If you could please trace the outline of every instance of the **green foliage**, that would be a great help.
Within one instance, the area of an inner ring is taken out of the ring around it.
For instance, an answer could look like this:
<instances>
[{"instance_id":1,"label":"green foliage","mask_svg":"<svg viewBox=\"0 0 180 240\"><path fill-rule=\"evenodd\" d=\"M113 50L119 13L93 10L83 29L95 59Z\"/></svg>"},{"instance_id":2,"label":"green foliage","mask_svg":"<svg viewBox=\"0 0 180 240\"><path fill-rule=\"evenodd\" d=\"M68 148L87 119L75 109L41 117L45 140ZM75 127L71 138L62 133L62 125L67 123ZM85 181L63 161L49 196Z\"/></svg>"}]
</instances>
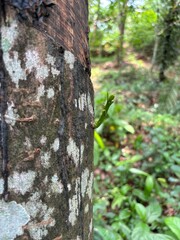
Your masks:
<instances>
[{"instance_id":1,"label":"green foliage","mask_svg":"<svg viewBox=\"0 0 180 240\"><path fill-rule=\"evenodd\" d=\"M180 151L179 118L178 114L173 116L156 108L156 103L152 101L151 97L157 97L157 93L161 92L164 87L163 83L158 85L150 81L145 83L148 74L140 69L135 69L128 67L124 67L120 71L114 70L106 71L101 77L102 88L95 96L97 120L100 116L101 106L106 98L106 92L111 91L116 97L113 104L108 112L109 118L106 118L95 134L95 174L94 191L95 195L94 200L94 222L95 226L94 239L101 240L115 239L132 240L178 240L179 235L180 207L179 201L180 189L179 185L180 171Z\"/></svg>"},{"instance_id":2,"label":"green foliage","mask_svg":"<svg viewBox=\"0 0 180 240\"><path fill-rule=\"evenodd\" d=\"M180 240L180 218L174 217L168 217L166 218L165 219L165 223L171 230L176 236L178 240Z\"/></svg>"},{"instance_id":3,"label":"green foliage","mask_svg":"<svg viewBox=\"0 0 180 240\"><path fill-rule=\"evenodd\" d=\"M130 22L128 29L128 41L136 50L141 51L143 50L146 54L152 53L154 42L155 37L154 34L154 27L156 23L157 19L157 14L151 9L144 10L132 12Z\"/></svg>"},{"instance_id":4,"label":"green foliage","mask_svg":"<svg viewBox=\"0 0 180 240\"><path fill-rule=\"evenodd\" d=\"M120 24L122 16L123 9L123 4L124 0L115 0L109 1L108 7L103 5L103 1L97 0L91 0L89 9L90 13L89 23L90 25L90 40L91 50L92 56L106 56L115 55L119 48L120 40ZM157 22L157 15L155 6L158 4L151 0L144 0L140 6L133 3L135 1L128 1L128 4L125 13L126 16L123 15L127 20L125 23L124 41L137 50L142 52L147 55L152 53L153 46L155 37L155 26Z\"/></svg>"},{"instance_id":5,"label":"green foliage","mask_svg":"<svg viewBox=\"0 0 180 240\"><path fill-rule=\"evenodd\" d=\"M117 24L115 23L117 19L117 8L114 7L114 4L111 4L108 9L108 7L104 7L101 2L100 0L91 0L89 9L90 13L89 23L90 27L90 38L91 52L93 56L98 56L96 55L104 56L108 56L112 54L114 54L115 49L117 48L118 38L119 37L118 28Z\"/></svg>"}]
</instances>

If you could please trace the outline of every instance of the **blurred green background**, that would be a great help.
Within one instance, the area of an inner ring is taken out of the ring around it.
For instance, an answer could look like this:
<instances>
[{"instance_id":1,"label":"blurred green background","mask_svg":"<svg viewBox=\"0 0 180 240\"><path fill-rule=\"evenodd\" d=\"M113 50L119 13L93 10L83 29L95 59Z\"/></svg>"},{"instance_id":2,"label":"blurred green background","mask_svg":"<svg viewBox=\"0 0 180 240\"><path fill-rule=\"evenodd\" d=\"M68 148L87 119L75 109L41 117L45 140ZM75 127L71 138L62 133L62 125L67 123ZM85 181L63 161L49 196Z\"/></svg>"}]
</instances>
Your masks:
<instances>
[{"instance_id":1,"label":"blurred green background","mask_svg":"<svg viewBox=\"0 0 180 240\"><path fill-rule=\"evenodd\" d=\"M179 123L180 117L180 0L89 0L90 47L91 51L92 77L95 91L95 119L97 123L106 104L107 96L115 95L114 103L110 106L107 116L101 125L95 129L94 154L95 175L94 188L94 240L180 240L180 133Z\"/></svg>"}]
</instances>

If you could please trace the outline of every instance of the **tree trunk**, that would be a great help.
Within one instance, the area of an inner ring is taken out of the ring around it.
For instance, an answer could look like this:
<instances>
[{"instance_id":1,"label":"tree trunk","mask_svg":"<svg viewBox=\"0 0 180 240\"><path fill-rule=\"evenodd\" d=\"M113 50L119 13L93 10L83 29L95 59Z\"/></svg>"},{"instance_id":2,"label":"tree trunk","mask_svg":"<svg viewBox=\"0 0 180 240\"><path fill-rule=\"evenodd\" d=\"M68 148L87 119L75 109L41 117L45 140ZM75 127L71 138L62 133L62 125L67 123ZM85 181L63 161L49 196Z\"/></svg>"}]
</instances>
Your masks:
<instances>
[{"instance_id":1,"label":"tree trunk","mask_svg":"<svg viewBox=\"0 0 180 240\"><path fill-rule=\"evenodd\" d=\"M127 6L128 0L123 0L122 5L122 7L119 0L118 3L119 15L118 19L119 18L118 22L119 34L119 46L117 50L117 60L118 66L123 62L124 54L124 47L123 49L124 39L125 26L127 15Z\"/></svg>"},{"instance_id":2,"label":"tree trunk","mask_svg":"<svg viewBox=\"0 0 180 240\"><path fill-rule=\"evenodd\" d=\"M174 0L170 0L172 1L167 1L167 7L166 5L167 13L163 16L162 27L163 25L162 32L163 32L159 37L159 42L160 42L157 54L159 69L159 81L165 81L167 78L165 72L169 67L173 65L178 56L178 50L179 48L178 41L180 33L178 24L179 22L179 10L180 12L179 2Z\"/></svg>"},{"instance_id":3,"label":"tree trunk","mask_svg":"<svg viewBox=\"0 0 180 240\"><path fill-rule=\"evenodd\" d=\"M150 72L152 73L156 63L157 54L158 50L159 42L159 38L157 29L156 29L155 34L155 41L153 50L153 54L151 62L151 67ZM157 28L157 26L155 27Z\"/></svg>"},{"instance_id":4,"label":"tree trunk","mask_svg":"<svg viewBox=\"0 0 180 240\"><path fill-rule=\"evenodd\" d=\"M158 37L159 31L159 7L157 7L157 22L155 28L155 39L153 51L153 55L151 61L151 68L150 70L152 76L153 70L154 68L157 60L157 56L159 45L159 35Z\"/></svg>"},{"instance_id":5,"label":"tree trunk","mask_svg":"<svg viewBox=\"0 0 180 240\"><path fill-rule=\"evenodd\" d=\"M0 13L1 19L0 34L0 142L2 179L0 177L0 191L2 195L0 202L0 239L17 240L92 240L92 210L93 156L93 90L90 78L90 68L88 44L88 5L87 0L75 1L58 0L55 5L47 4L48 1L33 1L33 7L23 0L20 8L17 4L21 1L10 1L11 5L4 7L4 1L0 0Z\"/></svg>"}]
</instances>

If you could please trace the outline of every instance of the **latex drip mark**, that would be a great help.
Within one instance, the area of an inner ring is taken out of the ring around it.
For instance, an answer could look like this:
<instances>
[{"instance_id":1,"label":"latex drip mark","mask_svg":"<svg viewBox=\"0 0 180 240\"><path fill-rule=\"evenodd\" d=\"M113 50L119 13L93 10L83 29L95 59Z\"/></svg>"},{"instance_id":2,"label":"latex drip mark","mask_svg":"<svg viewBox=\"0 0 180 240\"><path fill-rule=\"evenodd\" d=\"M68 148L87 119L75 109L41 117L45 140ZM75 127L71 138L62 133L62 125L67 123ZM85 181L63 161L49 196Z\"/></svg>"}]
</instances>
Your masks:
<instances>
[{"instance_id":1,"label":"latex drip mark","mask_svg":"<svg viewBox=\"0 0 180 240\"><path fill-rule=\"evenodd\" d=\"M49 15L49 8L54 7L52 6L56 4L53 1L49 0L9 0L8 3L8 5L10 5L14 7L17 11L18 16L19 20L30 20L31 22L38 21L42 20L44 17L48 17Z\"/></svg>"}]
</instances>

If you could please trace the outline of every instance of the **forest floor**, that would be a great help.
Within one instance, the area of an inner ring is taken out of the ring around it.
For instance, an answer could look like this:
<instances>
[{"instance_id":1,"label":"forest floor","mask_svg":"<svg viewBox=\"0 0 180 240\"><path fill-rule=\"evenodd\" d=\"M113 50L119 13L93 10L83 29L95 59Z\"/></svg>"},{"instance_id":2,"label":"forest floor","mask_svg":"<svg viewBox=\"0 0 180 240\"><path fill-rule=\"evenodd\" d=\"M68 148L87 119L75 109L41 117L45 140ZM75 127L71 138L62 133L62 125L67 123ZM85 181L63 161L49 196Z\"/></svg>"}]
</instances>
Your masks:
<instances>
[{"instance_id":1,"label":"forest floor","mask_svg":"<svg viewBox=\"0 0 180 240\"><path fill-rule=\"evenodd\" d=\"M158 74L156 70L151 74L150 69L152 64L137 53L129 52L120 68L117 68L114 58L98 58L92 59L92 79L95 90L95 112L97 121L107 97L107 93L116 97L114 103L109 110L109 116L101 126L95 132L94 158L95 170L95 179L94 190L95 194L94 205L95 240L140 240L138 233L145 228L150 234L149 239L174 240L178 239L169 229L164 219L168 217L180 217L180 204L178 199L180 194L180 129L179 125L180 115L180 96L179 79L178 66L169 69L167 82L158 82ZM169 237L165 236L163 238L162 234L169 234Z\"/></svg>"},{"instance_id":2,"label":"forest floor","mask_svg":"<svg viewBox=\"0 0 180 240\"><path fill-rule=\"evenodd\" d=\"M91 78L94 86L95 92L100 86L100 82L99 84L98 78L102 71L105 73L112 69L115 71L124 70L122 69L128 67L133 67L134 69L143 68L150 72L151 66L151 61L140 54L136 53L131 50L128 50L125 57L123 62L120 67L117 67L117 63L115 58L114 57L106 58L96 58L92 60L92 69L93 69ZM99 74L98 72L99 69Z\"/></svg>"}]
</instances>

